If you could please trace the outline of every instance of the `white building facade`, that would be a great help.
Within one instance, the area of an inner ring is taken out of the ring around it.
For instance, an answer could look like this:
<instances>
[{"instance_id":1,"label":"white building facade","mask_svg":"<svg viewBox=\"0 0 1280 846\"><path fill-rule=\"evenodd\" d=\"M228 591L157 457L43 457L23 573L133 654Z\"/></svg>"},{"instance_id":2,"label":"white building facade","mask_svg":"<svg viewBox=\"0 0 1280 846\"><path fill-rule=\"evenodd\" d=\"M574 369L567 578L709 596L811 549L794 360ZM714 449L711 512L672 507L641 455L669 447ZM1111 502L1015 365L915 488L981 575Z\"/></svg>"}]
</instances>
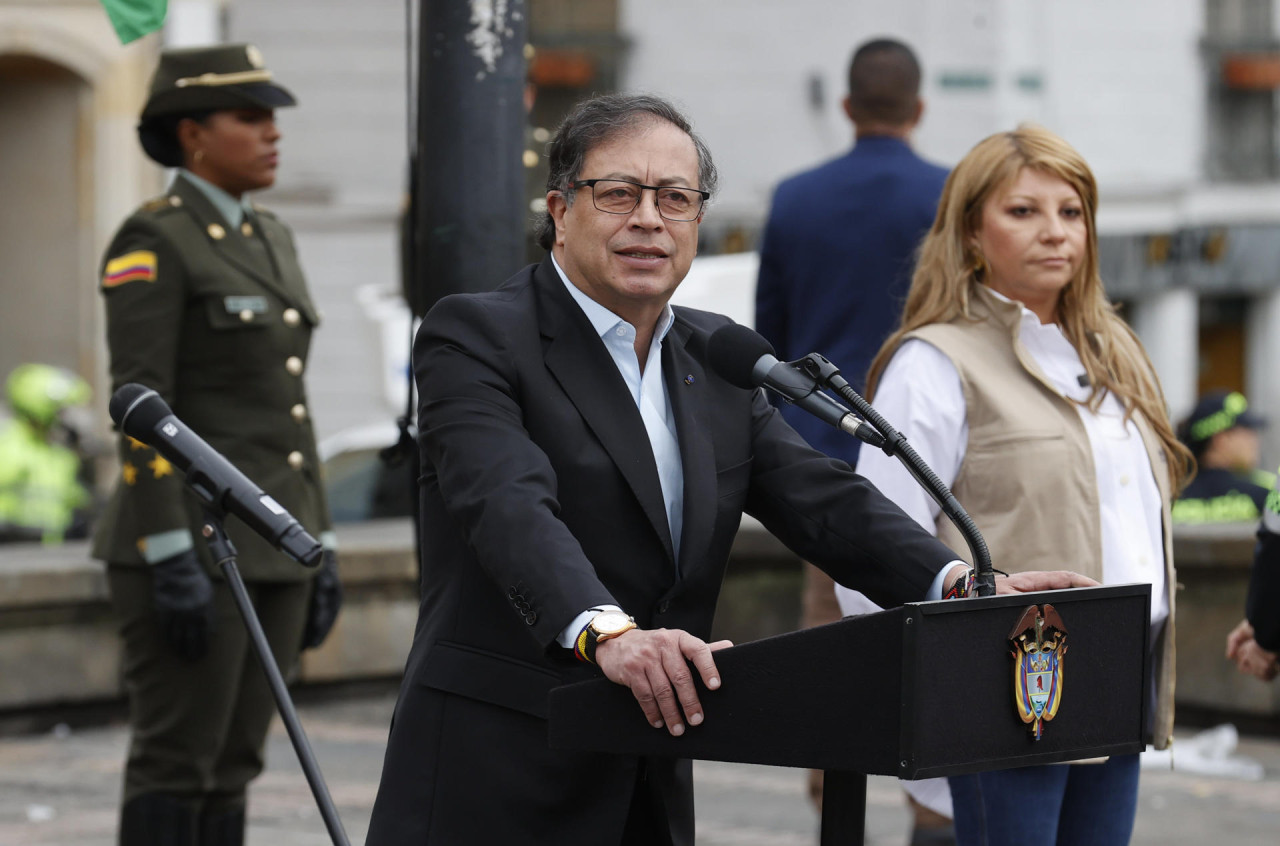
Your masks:
<instances>
[{"instance_id":1,"label":"white building facade","mask_svg":"<svg viewBox=\"0 0 1280 846\"><path fill-rule=\"evenodd\" d=\"M1104 278L1149 347L1176 417L1189 410L1200 388L1238 387L1277 424L1266 436L1268 462L1280 457L1280 197L1280 134L1274 93L1280 82L1280 16L1276 0L794 0L529 0L532 41L549 55L582 59L588 76L572 83L547 75L534 119L554 126L554 111L580 94L613 87L662 93L683 105L716 154L722 185L704 227L705 252L752 246L778 179L846 151L853 132L840 110L847 64L854 45L883 34L911 43L924 64L926 113L914 142L924 156L952 164L980 138L1024 121L1038 122L1066 137L1092 164L1101 186L1100 232ZM51 225L13 219L0 276L0 318L19 328L62 320L30 294L30 279L54 259L76 321L60 363L75 367L106 389L96 265L107 238L129 209L160 189L162 178L137 147L132 128L159 45L253 41L301 104L278 115L284 133L279 182L261 199L292 225L323 317L307 379L321 435L392 417L401 410L389 387L402 378L408 328L388 306L399 287L398 222L406 181L406 31L411 29L415 0L171 0L167 31L123 48L115 42L97 0L0 0L0 149L40 118L52 133L76 132L78 147L65 151L76 178L51 190L24 167L0 166L9 209L43 201L62 210L57 224L74 233L72 251L40 240ZM50 336L27 332L0 338L0 363L58 356L41 346ZM35 96L53 84L59 97Z\"/></svg>"}]
</instances>

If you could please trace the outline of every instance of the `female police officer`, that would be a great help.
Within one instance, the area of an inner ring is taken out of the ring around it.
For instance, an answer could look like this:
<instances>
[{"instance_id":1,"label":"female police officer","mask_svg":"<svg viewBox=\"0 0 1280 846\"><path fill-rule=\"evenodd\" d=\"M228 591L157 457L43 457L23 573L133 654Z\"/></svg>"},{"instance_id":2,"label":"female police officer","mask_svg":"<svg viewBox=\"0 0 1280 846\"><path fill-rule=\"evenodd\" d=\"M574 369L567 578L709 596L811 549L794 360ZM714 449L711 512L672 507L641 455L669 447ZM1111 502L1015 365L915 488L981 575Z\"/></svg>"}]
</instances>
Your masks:
<instances>
[{"instance_id":1,"label":"female police officer","mask_svg":"<svg viewBox=\"0 0 1280 846\"><path fill-rule=\"evenodd\" d=\"M295 103L291 93L276 84L252 45L225 45L163 52L139 126L142 148L158 164L179 168L167 194L146 204L125 221L106 253L102 275L113 388L135 381L159 391L174 413L293 514L326 548L325 561L315 578L234 520L227 523L241 570L279 666L288 672L302 649L319 645L333 623L342 598L303 377L311 332L317 321L288 229L270 213L248 203L245 194L274 184L279 136L272 110ZM111 597L124 643L124 672L132 725L120 827L120 843L225 846L243 843L246 786L260 771L273 702L228 590L198 532L201 512L168 461L145 445L121 436L121 473L95 536L94 556L107 562Z\"/></svg>"}]
</instances>

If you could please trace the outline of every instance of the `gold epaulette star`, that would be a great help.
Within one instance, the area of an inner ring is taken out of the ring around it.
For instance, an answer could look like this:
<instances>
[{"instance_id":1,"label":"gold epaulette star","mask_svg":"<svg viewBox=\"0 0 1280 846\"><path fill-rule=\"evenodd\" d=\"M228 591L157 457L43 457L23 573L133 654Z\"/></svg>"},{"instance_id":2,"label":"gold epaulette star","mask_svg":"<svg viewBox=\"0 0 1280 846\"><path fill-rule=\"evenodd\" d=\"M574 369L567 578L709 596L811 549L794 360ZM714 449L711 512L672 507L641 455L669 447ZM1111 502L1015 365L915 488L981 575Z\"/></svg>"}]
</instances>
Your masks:
<instances>
[{"instance_id":1,"label":"gold epaulette star","mask_svg":"<svg viewBox=\"0 0 1280 846\"><path fill-rule=\"evenodd\" d=\"M146 444L132 437L128 437L128 441L131 449L133 451L149 448Z\"/></svg>"},{"instance_id":2,"label":"gold epaulette star","mask_svg":"<svg viewBox=\"0 0 1280 846\"><path fill-rule=\"evenodd\" d=\"M166 460L163 456L157 454L152 461L148 462L148 466L153 470L153 478L158 479L164 476L172 475L173 471L171 463Z\"/></svg>"},{"instance_id":3,"label":"gold epaulette star","mask_svg":"<svg viewBox=\"0 0 1280 846\"><path fill-rule=\"evenodd\" d=\"M137 479L137 469L132 463L126 462L122 465L122 477L125 484L131 486L135 484Z\"/></svg>"}]
</instances>

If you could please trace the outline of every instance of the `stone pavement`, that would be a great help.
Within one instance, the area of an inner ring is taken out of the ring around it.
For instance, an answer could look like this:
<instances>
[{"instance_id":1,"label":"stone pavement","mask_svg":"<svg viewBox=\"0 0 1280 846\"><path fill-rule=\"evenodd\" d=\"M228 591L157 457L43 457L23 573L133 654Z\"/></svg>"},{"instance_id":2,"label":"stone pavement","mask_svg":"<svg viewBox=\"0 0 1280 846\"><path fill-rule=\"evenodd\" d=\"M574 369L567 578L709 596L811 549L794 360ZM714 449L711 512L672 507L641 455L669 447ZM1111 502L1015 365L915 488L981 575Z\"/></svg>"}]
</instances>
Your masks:
<instances>
[{"instance_id":1,"label":"stone pavement","mask_svg":"<svg viewBox=\"0 0 1280 846\"><path fill-rule=\"evenodd\" d=\"M113 843L120 768L128 740L121 724L0 736L0 846L102 846ZM1185 772L1144 770L1135 844L1213 844L1219 846L1275 844L1280 838L1280 740L1242 737L1237 754L1262 764L1265 776L1257 782ZM708 762L697 762L698 846L816 846L817 818L805 798L803 773L793 770ZM300 714L352 844L363 843L379 773L394 692L389 688L309 698L299 706ZM253 786L248 846L324 846L330 842L283 728L277 725L271 739L268 770ZM868 845L899 846L906 843L907 816L898 786L889 778L873 777L868 788ZM1182 749L1190 750L1192 731L1178 733Z\"/></svg>"}]
</instances>

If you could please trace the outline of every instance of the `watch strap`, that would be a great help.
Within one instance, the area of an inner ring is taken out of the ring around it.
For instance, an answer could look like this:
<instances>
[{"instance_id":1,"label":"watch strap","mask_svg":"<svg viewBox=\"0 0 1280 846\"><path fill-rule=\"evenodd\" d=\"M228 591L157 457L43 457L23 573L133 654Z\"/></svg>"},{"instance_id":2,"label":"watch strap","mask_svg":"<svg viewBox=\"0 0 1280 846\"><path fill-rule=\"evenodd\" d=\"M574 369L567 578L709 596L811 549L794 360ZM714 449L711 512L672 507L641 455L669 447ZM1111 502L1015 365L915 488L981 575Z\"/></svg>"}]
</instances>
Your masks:
<instances>
[{"instance_id":1,"label":"watch strap","mask_svg":"<svg viewBox=\"0 0 1280 846\"><path fill-rule=\"evenodd\" d=\"M628 616L629 626L617 632L602 635L596 632L592 625L595 619L594 617L587 623L579 633L574 643L574 655L578 660L592 664L596 664L595 655L598 644L603 641L611 639L637 627L633 617Z\"/></svg>"}]
</instances>

